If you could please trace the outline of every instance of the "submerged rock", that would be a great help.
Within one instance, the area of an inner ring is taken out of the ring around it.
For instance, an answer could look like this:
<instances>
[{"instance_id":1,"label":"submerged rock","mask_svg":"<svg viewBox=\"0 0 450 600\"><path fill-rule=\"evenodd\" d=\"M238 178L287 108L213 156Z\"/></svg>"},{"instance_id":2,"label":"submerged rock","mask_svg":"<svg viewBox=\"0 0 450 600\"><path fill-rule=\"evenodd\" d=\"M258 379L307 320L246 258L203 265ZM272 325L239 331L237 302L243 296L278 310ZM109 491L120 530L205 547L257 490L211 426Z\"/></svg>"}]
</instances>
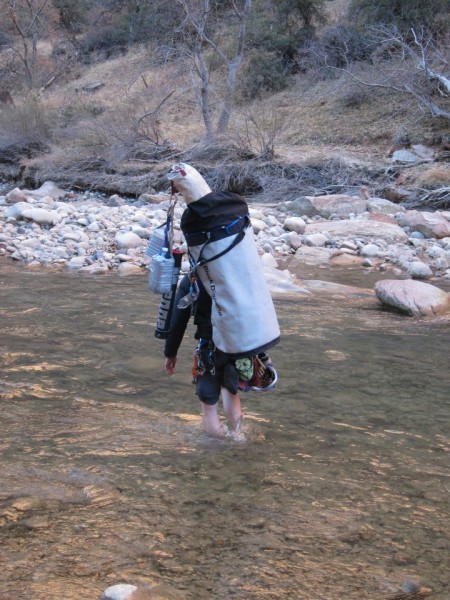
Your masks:
<instances>
[{"instance_id":1,"label":"submerged rock","mask_svg":"<svg viewBox=\"0 0 450 600\"><path fill-rule=\"evenodd\" d=\"M375 283L375 292L377 297L383 304L397 309L409 315L416 316L429 316L442 315L450 310L450 294L430 284L413 280L382 280Z\"/></svg>"}]
</instances>

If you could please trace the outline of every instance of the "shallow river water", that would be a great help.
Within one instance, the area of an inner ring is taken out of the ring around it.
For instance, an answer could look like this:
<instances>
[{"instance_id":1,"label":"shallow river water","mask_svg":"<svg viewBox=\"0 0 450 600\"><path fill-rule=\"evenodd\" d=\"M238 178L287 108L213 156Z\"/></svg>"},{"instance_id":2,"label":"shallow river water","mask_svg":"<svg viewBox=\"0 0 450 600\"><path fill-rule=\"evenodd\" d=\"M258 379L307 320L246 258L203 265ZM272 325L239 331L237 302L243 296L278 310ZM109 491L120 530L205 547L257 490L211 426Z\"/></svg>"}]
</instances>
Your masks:
<instances>
[{"instance_id":1,"label":"shallow river water","mask_svg":"<svg viewBox=\"0 0 450 600\"><path fill-rule=\"evenodd\" d=\"M283 341L270 352L279 372L279 384L272 394L243 394L246 440L213 440L202 434L198 402L190 382L192 331L183 343L177 374L171 379L163 373L162 343L153 334L159 299L147 290L145 278L93 277L12 269L0 262L1 301L0 446L0 600L97 600L102 590L115 583L167 583L187 599L243 599L370 600L397 598L402 585L411 580L431 589L431 599L449 600L449 419L450 414L449 321L419 321L384 310L370 296L279 296L276 301Z\"/></svg>"}]
</instances>

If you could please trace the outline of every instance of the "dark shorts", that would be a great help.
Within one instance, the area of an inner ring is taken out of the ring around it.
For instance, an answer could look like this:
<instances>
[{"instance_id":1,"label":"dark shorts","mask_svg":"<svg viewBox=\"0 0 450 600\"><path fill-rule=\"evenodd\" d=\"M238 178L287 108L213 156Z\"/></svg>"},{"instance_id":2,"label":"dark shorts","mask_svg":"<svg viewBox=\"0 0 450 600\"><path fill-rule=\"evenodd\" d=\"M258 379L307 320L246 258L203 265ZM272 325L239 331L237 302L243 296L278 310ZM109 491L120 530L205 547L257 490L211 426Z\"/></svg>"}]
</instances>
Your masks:
<instances>
[{"instance_id":1,"label":"dark shorts","mask_svg":"<svg viewBox=\"0 0 450 600\"><path fill-rule=\"evenodd\" d=\"M216 349L215 352L215 366L214 373L206 370L203 375L197 377L196 386L196 394L203 403L210 405L215 405L219 400L221 387L225 388L233 394L238 393L238 374L234 365L234 360L228 355Z\"/></svg>"},{"instance_id":2,"label":"dark shorts","mask_svg":"<svg viewBox=\"0 0 450 600\"><path fill-rule=\"evenodd\" d=\"M196 394L203 403L209 405L215 405L219 400L221 389L221 384L219 378L214 374L209 371L205 371L203 375L197 377L196 386Z\"/></svg>"}]
</instances>

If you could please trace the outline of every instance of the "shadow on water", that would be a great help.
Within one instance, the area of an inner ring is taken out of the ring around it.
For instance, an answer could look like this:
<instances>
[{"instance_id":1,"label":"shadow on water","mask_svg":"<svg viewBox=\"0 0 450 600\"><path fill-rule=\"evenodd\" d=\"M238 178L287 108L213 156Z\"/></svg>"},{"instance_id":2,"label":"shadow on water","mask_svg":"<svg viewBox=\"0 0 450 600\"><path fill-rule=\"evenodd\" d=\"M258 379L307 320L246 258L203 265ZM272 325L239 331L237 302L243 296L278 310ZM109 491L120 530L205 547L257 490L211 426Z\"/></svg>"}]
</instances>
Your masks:
<instances>
[{"instance_id":1,"label":"shadow on water","mask_svg":"<svg viewBox=\"0 0 450 600\"><path fill-rule=\"evenodd\" d=\"M421 322L383 310L365 293L350 299L339 296L279 296L276 303L283 335L281 344L270 352L279 372L279 385L272 394L244 394L247 442L209 440L201 431L198 404L189 378L193 337L184 339L176 377L170 379L163 373L162 343L152 335L159 299L148 292L143 278L82 277L65 274L17 271L0 264L1 301L0 450L0 600L96 600L103 589L118 582L168 583L189 599L259 599L352 600L393 598L407 579L431 588L434 600L448 599L449 517L448 419L449 415L448 322Z\"/></svg>"}]
</instances>

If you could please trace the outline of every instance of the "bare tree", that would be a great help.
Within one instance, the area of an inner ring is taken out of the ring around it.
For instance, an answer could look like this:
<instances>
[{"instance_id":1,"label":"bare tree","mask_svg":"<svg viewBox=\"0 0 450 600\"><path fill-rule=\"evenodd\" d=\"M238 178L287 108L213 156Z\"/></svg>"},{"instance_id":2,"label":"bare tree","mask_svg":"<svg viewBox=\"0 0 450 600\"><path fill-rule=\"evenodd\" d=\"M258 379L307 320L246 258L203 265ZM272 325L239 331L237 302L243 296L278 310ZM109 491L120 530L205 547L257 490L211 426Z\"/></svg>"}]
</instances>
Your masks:
<instances>
[{"instance_id":1,"label":"bare tree","mask_svg":"<svg viewBox=\"0 0 450 600\"><path fill-rule=\"evenodd\" d=\"M339 46L340 61L333 61L324 47L316 43L309 48L309 59L329 71L343 73L357 84L369 88L382 88L413 97L425 113L435 117L441 117L450 120L450 69L448 48L442 49L436 42L432 35L423 30L410 29L409 36L401 32L395 27L378 26L367 28L367 42L371 62L366 62L364 68L365 76L360 75L349 55L348 40L343 38Z\"/></svg>"},{"instance_id":2,"label":"bare tree","mask_svg":"<svg viewBox=\"0 0 450 600\"><path fill-rule=\"evenodd\" d=\"M215 15L210 0L177 0L184 12L185 17L181 27L185 35L189 35L191 64L193 68L193 84L201 109L208 138L225 133L228 127L234 103L234 98L238 72L244 55L246 32L246 24L252 8L252 0L231 0L232 9L238 24L237 35L233 50L227 53L214 37L214 31L210 23ZM207 59L207 50L212 50L226 68L227 72L226 82L224 95L221 101L222 109L217 122L216 132L214 132L213 120L210 101L211 89L210 72Z\"/></svg>"},{"instance_id":3,"label":"bare tree","mask_svg":"<svg viewBox=\"0 0 450 600\"><path fill-rule=\"evenodd\" d=\"M12 44L11 47L19 58L23 66L25 78L28 87L32 90L34 83L34 74L33 72L37 57L37 45L40 33L47 27L44 18L46 5L49 4L49 0L27 0L23 2L16 0L11 0L6 11L6 17L10 24L12 29L20 40L20 44Z\"/></svg>"}]
</instances>

